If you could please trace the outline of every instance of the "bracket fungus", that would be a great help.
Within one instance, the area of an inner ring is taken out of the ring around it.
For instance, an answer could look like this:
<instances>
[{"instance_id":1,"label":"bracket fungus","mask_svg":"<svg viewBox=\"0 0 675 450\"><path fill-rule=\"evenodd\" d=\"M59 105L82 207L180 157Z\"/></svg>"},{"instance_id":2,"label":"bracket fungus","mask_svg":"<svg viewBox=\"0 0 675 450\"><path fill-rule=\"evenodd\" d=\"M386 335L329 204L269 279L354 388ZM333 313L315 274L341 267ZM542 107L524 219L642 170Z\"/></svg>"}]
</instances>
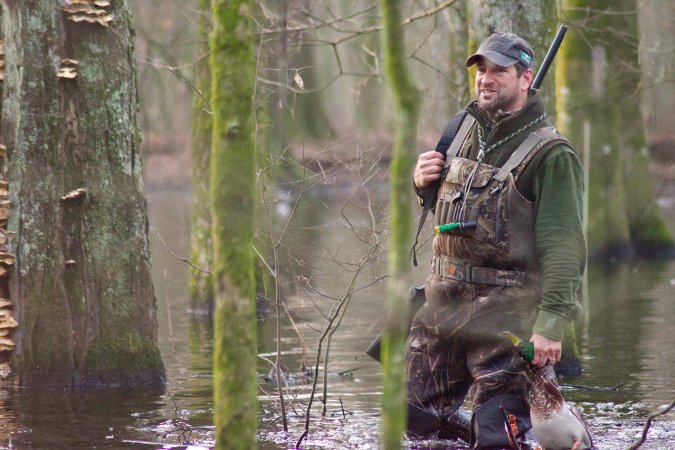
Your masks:
<instances>
[{"instance_id":1,"label":"bracket fungus","mask_svg":"<svg viewBox=\"0 0 675 450\"><path fill-rule=\"evenodd\" d=\"M12 352L15 347L15 342L10 336L12 329L19 327L17 321L11 316L11 312L7 308L11 306L11 302L4 299L0 299L0 304L2 305L0 308L0 352ZM2 376L2 378L6 378L6 376Z\"/></svg>"},{"instance_id":2,"label":"bracket fungus","mask_svg":"<svg viewBox=\"0 0 675 450\"><path fill-rule=\"evenodd\" d=\"M5 59L4 46L4 42L1 38L0 41L0 81L4 80L5 76Z\"/></svg>"},{"instance_id":3,"label":"bracket fungus","mask_svg":"<svg viewBox=\"0 0 675 450\"><path fill-rule=\"evenodd\" d=\"M0 254L0 281L4 281L3 279L9 275L8 267L13 266L14 264L14 256L6 252L2 251ZM6 244L1 246L6 247Z\"/></svg>"},{"instance_id":4,"label":"bracket fungus","mask_svg":"<svg viewBox=\"0 0 675 450\"><path fill-rule=\"evenodd\" d=\"M5 253L9 252L9 245L11 241L14 237L15 233L7 231L3 228L0 228L0 252Z\"/></svg>"},{"instance_id":5,"label":"bracket fungus","mask_svg":"<svg viewBox=\"0 0 675 450\"><path fill-rule=\"evenodd\" d=\"M14 256L8 253L4 252L0 252L0 264L10 266L14 264Z\"/></svg>"},{"instance_id":6,"label":"bracket fungus","mask_svg":"<svg viewBox=\"0 0 675 450\"><path fill-rule=\"evenodd\" d=\"M10 254L10 244L14 234L6 230L7 221L10 215L9 184L6 179L0 178L0 289L9 292L8 281L10 273L9 268L14 265L15 261L14 255ZM17 327L18 323L11 315L11 308L12 304L9 299L0 298L0 353L5 352L12 352L15 347L14 341L10 338L11 330ZM6 354L0 358L0 365L5 368L8 356ZM6 379L10 371L0 370L0 378ZM0 157L4 157L6 151L6 147L0 144Z\"/></svg>"},{"instance_id":7,"label":"bracket fungus","mask_svg":"<svg viewBox=\"0 0 675 450\"><path fill-rule=\"evenodd\" d=\"M68 20L78 23L78 22L97 23L107 27L109 22L113 21L113 17L105 8L111 5L109 0L67 0L61 9L68 14Z\"/></svg>"},{"instance_id":8,"label":"bracket fungus","mask_svg":"<svg viewBox=\"0 0 675 450\"><path fill-rule=\"evenodd\" d=\"M62 78L71 79L76 78L78 74L77 69L78 61L69 58L65 58L61 61L61 65L57 73L57 77Z\"/></svg>"},{"instance_id":9,"label":"bracket fungus","mask_svg":"<svg viewBox=\"0 0 675 450\"><path fill-rule=\"evenodd\" d=\"M0 227L6 227L10 214L11 201L7 200L0 200Z\"/></svg>"},{"instance_id":10,"label":"bracket fungus","mask_svg":"<svg viewBox=\"0 0 675 450\"><path fill-rule=\"evenodd\" d=\"M8 183L5 179L0 179L0 227L4 229L6 227L8 219L9 219L11 203L9 199Z\"/></svg>"},{"instance_id":11,"label":"bracket fungus","mask_svg":"<svg viewBox=\"0 0 675 450\"><path fill-rule=\"evenodd\" d=\"M61 197L60 200L64 202L77 199L84 198L87 194L87 189L83 188L78 188Z\"/></svg>"},{"instance_id":12,"label":"bracket fungus","mask_svg":"<svg viewBox=\"0 0 675 450\"><path fill-rule=\"evenodd\" d=\"M2 308L0 311L0 337L3 337L7 336L12 328L17 328L18 324L14 318L12 317L9 309ZM0 299L4 303L11 305L10 302L3 299Z\"/></svg>"},{"instance_id":13,"label":"bracket fungus","mask_svg":"<svg viewBox=\"0 0 675 450\"><path fill-rule=\"evenodd\" d=\"M15 261L14 255L10 254L10 242L15 234L6 230L7 221L10 214L9 185L7 180L0 178L0 288L9 292L8 285L8 280L10 273L9 268L14 265ZM5 352L12 352L15 347L14 341L10 338L11 330L17 327L18 323L11 315L11 308L12 304L9 299L0 298L0 353ZM0 378L6 379L9 372L0 371ZM5 364L7 356L0 357L0 365ZM4 157L5 146L3 144L1 149Z\"/></svg>"}]
</instances>

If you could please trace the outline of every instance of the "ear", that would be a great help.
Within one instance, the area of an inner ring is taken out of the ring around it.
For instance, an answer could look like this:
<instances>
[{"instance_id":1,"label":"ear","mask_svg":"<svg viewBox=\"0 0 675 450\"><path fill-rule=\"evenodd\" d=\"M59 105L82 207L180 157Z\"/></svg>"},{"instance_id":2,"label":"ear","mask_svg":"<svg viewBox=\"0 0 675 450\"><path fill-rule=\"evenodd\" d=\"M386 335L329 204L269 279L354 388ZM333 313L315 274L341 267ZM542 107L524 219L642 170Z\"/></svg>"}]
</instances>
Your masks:
<instances>
[{"instance_id":1,"label":"ear","mask_svg":"<svg viewBox=\"0 0 675 450\"><path fill-rule=\"evenodd\" d=\"M524 91L528 91L533 80L533 72L531 68L529 68L523 72L521 78L520 77L521 83L521 90Z\"/></svg>"}]
</instances>

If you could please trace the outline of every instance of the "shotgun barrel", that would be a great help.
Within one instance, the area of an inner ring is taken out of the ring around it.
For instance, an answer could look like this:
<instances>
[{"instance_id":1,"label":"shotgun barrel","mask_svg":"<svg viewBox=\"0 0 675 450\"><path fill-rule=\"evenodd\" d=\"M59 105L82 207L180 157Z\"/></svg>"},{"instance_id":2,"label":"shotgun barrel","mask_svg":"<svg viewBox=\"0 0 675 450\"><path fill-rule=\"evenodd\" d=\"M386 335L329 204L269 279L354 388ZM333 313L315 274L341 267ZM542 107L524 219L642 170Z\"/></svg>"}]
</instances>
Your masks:
<instances>
[{"instance_id":1,"label":"shotgun barrel","mask_svg":"<svg viewBox=\"0 0 675 450\"><path fill-rule=\"evenodd\" d=\"M568 28L561 24L550 46L534 79L531 85L531 89L539 89L562 43L567 29Z\"/></svg>"}]
</instances>

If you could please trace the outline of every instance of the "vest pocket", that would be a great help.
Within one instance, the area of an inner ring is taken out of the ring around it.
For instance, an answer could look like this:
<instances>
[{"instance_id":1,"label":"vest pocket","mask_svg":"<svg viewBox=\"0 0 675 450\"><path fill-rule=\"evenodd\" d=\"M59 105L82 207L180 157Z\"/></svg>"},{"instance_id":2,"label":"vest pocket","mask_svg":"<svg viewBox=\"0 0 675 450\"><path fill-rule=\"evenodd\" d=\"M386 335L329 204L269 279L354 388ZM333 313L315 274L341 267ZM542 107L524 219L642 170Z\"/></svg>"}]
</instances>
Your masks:
<instances>
[{"instance_id":1,"label":"vest pocket","mask_svg":"<svg viewBox=\"0 0 675 450\"><path fill-rule=\"evenodd\" d=\"M494 189L491 182L489 185L480 188L472 187L466 194L462 190L462 186L453 184L446 184L437 205L434 225L437 226L450 223L463 222L477 222L477 227L461 231L453 234L478 241L497 245L500 239L501 220L499 214L500 198L501 190L491 195L490 191Z\"/></svg>"}]
</instances>

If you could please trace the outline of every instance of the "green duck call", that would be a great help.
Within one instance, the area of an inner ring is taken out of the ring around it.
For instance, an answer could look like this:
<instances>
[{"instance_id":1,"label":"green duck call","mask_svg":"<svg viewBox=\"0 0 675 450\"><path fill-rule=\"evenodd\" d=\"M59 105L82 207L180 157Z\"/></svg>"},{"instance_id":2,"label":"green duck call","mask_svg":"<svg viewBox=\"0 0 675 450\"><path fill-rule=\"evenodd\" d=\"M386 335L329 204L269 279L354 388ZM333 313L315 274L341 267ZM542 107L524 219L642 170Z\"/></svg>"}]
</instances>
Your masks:
<instances>
[{"instance_id":1,"label":"green duck call","mask_svg":"<svg viewBox=\"0 0 675 450\"><path fill-rule=\"evenodd\" d=\"M470 221L468 222L457 222L449 223L441 225L435 227L434 230L436 234L449 234L455 232L460 232L468 229L472 229L477 227L477 221Z\"/></svg>"}]
</instances>

